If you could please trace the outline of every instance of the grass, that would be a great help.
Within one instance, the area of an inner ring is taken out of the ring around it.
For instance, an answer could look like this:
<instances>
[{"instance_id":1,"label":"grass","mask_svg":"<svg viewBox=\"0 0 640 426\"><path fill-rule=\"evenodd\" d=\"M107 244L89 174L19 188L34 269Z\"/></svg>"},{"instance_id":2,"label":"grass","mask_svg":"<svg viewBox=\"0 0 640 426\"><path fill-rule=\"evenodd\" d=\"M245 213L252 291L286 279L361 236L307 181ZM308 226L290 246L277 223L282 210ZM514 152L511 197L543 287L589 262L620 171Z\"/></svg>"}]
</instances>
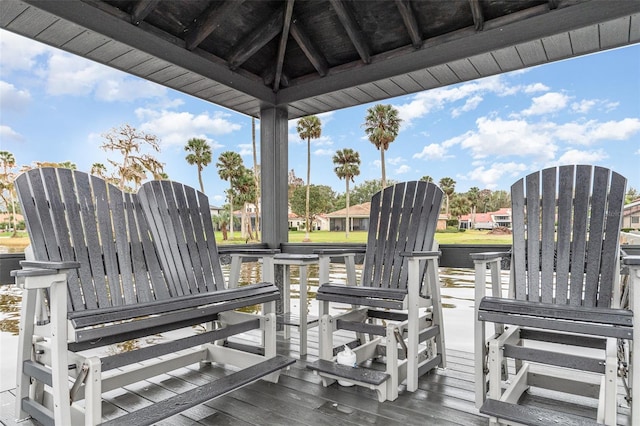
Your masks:
<instances>
[{"instance_id":1,"label":"grass","mask_svg":"<svg viewBox=\"0 0 640 426\"><path fill-rule=\"evenodd\" d=\"M436 233L436 240L441 244L511 244L511 235L489 235L487 231L469 230L465 232L440 232ZM343 232L316 231L310 233L310 237L311 243L358 243L362 244L366 243L367 231L356 231L350 232L348 240ZM26 232L19 232L17 237L11 237L11 233L0 233L0 246L8 247L13 251L22 251L29 243L29 239ZM230 241L223 241L221 232L216 232L216 240L220 245L241 244L247 243L247 240L241 238L239 232L236 231L234 240ZM305 231L291 231L289 234L289 242L294 243L301 243L305 237Z\"/></svg>"}]
</instances>

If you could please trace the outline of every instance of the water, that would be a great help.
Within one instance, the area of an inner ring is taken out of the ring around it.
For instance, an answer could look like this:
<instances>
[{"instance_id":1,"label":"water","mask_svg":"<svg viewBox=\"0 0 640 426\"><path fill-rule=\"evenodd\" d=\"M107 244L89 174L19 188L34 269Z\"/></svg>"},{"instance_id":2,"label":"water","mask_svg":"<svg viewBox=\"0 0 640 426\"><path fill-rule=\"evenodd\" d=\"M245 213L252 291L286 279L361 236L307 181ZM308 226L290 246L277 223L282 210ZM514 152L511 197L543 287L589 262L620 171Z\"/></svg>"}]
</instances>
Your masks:
<instances>
[{"instance_id":1,"label":"water","mask_svg":"<svg viewBox=\"0 0 640 426\"><path fill-rule=\"evenodd\" d=\"M469 352L473 351L474 274L472 269L440 268L441 292L443 307L445 340L447 348ZM18 339L19 311L22 291L14 286L0 286L0 366L0 391L15 388L15 369ZM318 316L319 308L315 298L319 284L318 265L309 265L308 270L308 286L307 311L309 315ZM291 265L291 312L299 312L300 289L299 284L299 268ZM239 283L261 282L261 276L259 263L243 263ZM331 264L331 281L338 283L346 283L346 270L343 264ZM127 350L128 346L135 346L152 342L134 342L116 345L106 349L111 353ZM229 270L229 265L223 265L223 272L227 278ZM358 280L361 273L361 266L356 264ZM170 338L168 334L163 338Z\"/></svg>"}]
</instances>

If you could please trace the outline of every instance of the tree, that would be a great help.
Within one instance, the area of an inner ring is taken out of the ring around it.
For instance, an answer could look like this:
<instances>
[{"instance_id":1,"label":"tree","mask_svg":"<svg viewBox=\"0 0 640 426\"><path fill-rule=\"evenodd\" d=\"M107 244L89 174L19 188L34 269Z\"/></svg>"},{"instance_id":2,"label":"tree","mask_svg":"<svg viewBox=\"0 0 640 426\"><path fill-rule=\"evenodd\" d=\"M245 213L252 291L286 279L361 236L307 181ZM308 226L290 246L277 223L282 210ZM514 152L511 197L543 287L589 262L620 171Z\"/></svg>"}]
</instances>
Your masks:
<instances>
[{"instance_id":1,"label":"tree","mask_svg":"<svg viewBox=\"0 0 640 426\"><path fill-rule=\"evenodd\" d=\"M195 138L190 138L184 148L184 150L190 153L185 158L189 165L197 165L198 179L201 192L204 193L204 187L202 177L202 169L212 162L212 151L210 145L205 139Z\"/></svg>"},{"instance_id":2,"label":"tree","mask_svg":"<svg viewBox=\"0 0 640 426\"><path fill-rule=\"evenodd\" d=\"M459 219L460 216L467 214L471 211L471 205L469 199L465 195L459 194L455 194L451 200L450 207L451 215Z\"/></svg>"},{"instance_id":3,"label":"tree","mask_svg":"<svg viewBox=\"0 0 640 426\"><path fill-rule=\"evenodd\" d=\"M398 110L391 105L386 105L378 104L373 107L368 109L364 124L365 128L365 132L371 143L373 143L380 152L381 156L381 165L382 187L387 187L386 177L385 158L384 153L389 148L389 144L395 140L399 132L401 120L398 116Z\"/></svg>"},{"instance_id":4,"label":"tree","mask_svg":"<svg viewBox=\"0 0 640 426\"><path fill-rule=\"evenodd\" d=\"M11 213L13 232L11 237L17 237L17 231L16 206L14 195L14 182L15 176L13 170L16 165L15 157L11 152L5 151L0 151L0 164L2 171L0 177L0 193L2 196L3 201L7 208L7 211Z\"/></svg>"},{"instance_id":5,"label":"tree","mask_svg":"<svg viewBox=\"0 0 640 426\"><path fill-rule=\"evenodd\" d=\"M420 177L420 181L423 181L429 183L433 183L434 181L434 180L431 176L427 175Z\"/></svg>"},{"instance_id":6,"label":"tree","mask_svg":"<svg viewBox=\"0 0 640 426\"><path fill-rule=\"evenodd\" d=\"M640 195L637 190L633 187L629 187L629 188L625 196L625 204L628 204L634 201L640 197Z\"/></svg>"},{"instance_id":7,"label":"tree","mask_svg":"<svg viewBox=\"0 0 640 426\"><path fill-rule=\"evenodd\" d=\"M470 188L466 195L470 205L471 211L471 225L475 224L475 218L477 206L479 201L480 193L480 189L474 186Z\"/></svg>"},{"instance_id":8,"label":"tree","mask_svg":"<svg viewBox=\"0 0 640 426\"><path fill-rule=\"evenodd\" d=\"M291 199L296 188L304 185L304 179L300 178L295 175L295 170L291 169L288 174L288 199Z\"/></svg>"},{"instance_id":9,"label":"tree","mask_svg":"<svg viewBox=\"0 0 640 426\"><path fill-rule=\"evenodd\" d=\"M255 236L258 241L260 240L259 234L260 228L260 202L261 204L260 196L261 192L260 183L260 172L259 165L257 161L256 136L255 122L255 118L252 116L252 140L253 162L253 174L255 183L256 199L255 205L256 211L255 210L256 218L256 234Z\"/></svg>"},{"instance_id":10,"label":"tree","mask_svg":"<svg viewBox=\"0 0 640 426\"><path fill-rule=\"evenodd\" d=\"M229 181L230 189L226 192L229 199L230 232L230 236L233 241L234 236L233 233L233 192L234 180L241 174L244 167L242 158L238 153L231 151L225 151L220 155L216 164L219 176L221 179Z\"/></svg>"},{"instance_id":11,"label":"tree","mask_svg":"<svg viewBox=\"0 0 640 426\"><path fill-rule=\"evenodd\" d=\"M310 195L309 204L310 223L313 223L318 215L322 213L327 213L333 210L333 201L336 196L331 187L324 185L310 185L309 191ZM290 203L292 212L299 216L306 213L306 188L298 187L293 193ZM309 233L309 228L305 230Z\"/></svg>"},{"instance_id":12,"label":"tree","mask_svg":"<svg viewBox=\"0 0 640 426\"><path fill-rule=\"evenodd\" d=\"M350 202L349 185L350 181L354 182L354 176L358 176L360 173L359 165L361 164L359 153L349 148L345 148L345 149L337 151L333 158L333 162L336 166L334 170L339 179L345 179L346 185L346 230L345 237L348 238L351 226L350 222L349 213Z\"/></svg>"},{"instance_id":13,"label":"tree","mask_svg":"<svg viewBox=\"0 0 640 426\"><path fill-rule=\"evenodd\" d=\"M310 145L310 140L319 138L321 135L321 121L316 115L303 117L298 120L296 128L300 138L307 141L307 170L306 193L306 210L305 215L306 233L304 241L309 241L310 215L309 210L310 174L310 164L311 160Z\"/></svg>"},{"instance_id":14,"label":"tree","mask_svg":"<svg viewBox=\"0 0 640 426\"><path fill-rule=\"evenodd\" d=\"M381 180L367 180L360 184L361 185L356 185L351 192L350 199L355 204L360 204L371 201L371 199L375 193L379 192L383 188L382 185ZM390 179L387 183L391 185L395 184L396 182Z\"/></svg>"},{"instance_id":15,"label":"tree","mask_svg":"<svg viewBox=\"0 0 640 426\"><path fill-rule=\"evenodd\" d=\"M218 214L213 216L212 219L213 223L218 226L221 232L222 232L223 240L228 240L228 231L227 226L229 223L229 211L223 211Z\"/></svg>"},{"instance_id":16,"label":"tree","mask_svg":"<svg viewBox=\"0 0 640 426\"><path fill-rule=\"evenodd\" d=\"M252 204L257 205L257 194L255 186L255 182L252 170L242 166L242 167L237 176L233 180L233 188L234 194L233 199L242 204L242 224L241 229L246 231L247 234L243 234L243 238L249 239L253 239L253 233L250 219L247 213L247 208L248 204Z\"/></svg>"},{"instance_id":17,"label":"tree","mask_svg":"<svg viewBox=\"0 0 640 426\"><path fill-rule=\"evenodd\" d=\"M164 178L164 165L152 155L141 152L146 147L156 152L160 152L159 139L154 135L145 133L126 124L119 128L114 128L108 133L101 135L105 140L101 146L104 151L112 151L122 155L122 160L118 161L111 159L106 160L116 169L109 181L114 181L121 190L135 191L147 177L147 173L151 174L154 179ZM132 188L129 184L133 184Z\"/></svg>"},{"instance_id":18,"label":"tree","mask_svg":"<svg viewBox=\"0 0 640 426\"><path fill-rule=\"evenodd\" d=\"M439 185L445 194L446 208L446 212L447 218L449 218L450 210L450 199L455 190L456 181L449 177L445 177L439 180Z\"/></svg>"}]
</instances>

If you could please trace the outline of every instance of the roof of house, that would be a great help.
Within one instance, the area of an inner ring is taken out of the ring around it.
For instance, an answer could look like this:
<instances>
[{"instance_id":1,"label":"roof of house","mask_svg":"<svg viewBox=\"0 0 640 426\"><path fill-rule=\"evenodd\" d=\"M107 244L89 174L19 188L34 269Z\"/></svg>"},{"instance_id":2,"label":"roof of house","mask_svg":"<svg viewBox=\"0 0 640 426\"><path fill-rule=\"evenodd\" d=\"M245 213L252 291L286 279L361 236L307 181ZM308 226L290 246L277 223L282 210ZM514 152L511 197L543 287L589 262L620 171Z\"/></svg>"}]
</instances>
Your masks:
<instances>
[{"instance_id":1,"label":"roof of house","mask_svg":"<svg viewBox=\"0 0 640 426\"><path fill-rule=\"evenodd\" d=\"M501 208L496 211L492 212L480 213L475 213L475 222L480 223L493 222L495 216L511 216L511 208ZM470 221L472 215L468 214L460 216L459 221Z\"/></svg>"},{"instance_id":2,"label":"roof of house","mask_svg":"<svg viewBox=\"0 0 640 426\"><path fill-rule=\"evenodd\" d=\"M358 217L368 217L370 213L371 207L371 203L369 202L355 205L349 207L349 215L351 218ZM330 218L337 218L346 217L346 208L339 210L326 214Z\"/></svg>"}]
</instances>

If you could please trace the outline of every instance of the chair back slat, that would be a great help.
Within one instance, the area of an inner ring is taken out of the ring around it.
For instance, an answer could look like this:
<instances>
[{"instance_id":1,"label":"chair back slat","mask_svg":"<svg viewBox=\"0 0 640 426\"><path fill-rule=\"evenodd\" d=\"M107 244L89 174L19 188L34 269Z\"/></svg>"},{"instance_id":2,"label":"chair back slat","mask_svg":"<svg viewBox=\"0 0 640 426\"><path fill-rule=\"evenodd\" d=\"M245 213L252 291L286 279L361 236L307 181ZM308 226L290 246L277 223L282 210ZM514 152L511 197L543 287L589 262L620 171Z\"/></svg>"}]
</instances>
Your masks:
<instances>
[{"instance_id":1,"label":"chair back slat","mask_svg":"<svg viewBox=\"0 0 640 426\"><path fill-rule=\"evenodd\" d=\"M590 307L610 307L617 266L619 236L626 180L618 174L602 167L580 165L551 168L529 175L512 186L512 206L513 240L512 266L515 280L515 295L516 299Z\"/></svg>"},{"instance_id":2,"label":"chair back slat","mask_svg":"<svg viewBox=\"0 0 640 426\"><path fill-rule=\"evenodd\" d=\"M73 311L117 306L165 298L168 293L155 249L151 243L149 230L135 194L126 194L99 178L82 172L59 168L44 168L27 171L16 179L16 188L22 205L35 259L41 261L78 261L81 268L68 274L69 309Z\"/></svg>"},{"instance_id":3,"label":"chair back slat","mask_svg":"<svg viewBox=\"0 0 640 426\"><path fill-rule=\"evenodd\" d=\"M209 207L208 198L194 189L176 182L166 181L153 181L143 184L138 193L143 202L147 218L150 223L153 237L162 248L161 261L165 270L169 270L174 289L181 294L194 294L223 289L225 287Z\"/></svg>"},{"instance_id":4,"label":"chair back slat","mask_svg":"<svg viewBox=\"0 0 640 426\"><path fill-rule=\"evenodd\" d=\"M401 252L422 251L432 250L443 193L441 189L432 183L414 181L394 185L386 188L373 196L371 201L370 224L361 284L365 286L406 289L408 277L406 257L401 256ZM420 277L424 276L425 267L421 264Z\"/></svg>"}]
</instances>

